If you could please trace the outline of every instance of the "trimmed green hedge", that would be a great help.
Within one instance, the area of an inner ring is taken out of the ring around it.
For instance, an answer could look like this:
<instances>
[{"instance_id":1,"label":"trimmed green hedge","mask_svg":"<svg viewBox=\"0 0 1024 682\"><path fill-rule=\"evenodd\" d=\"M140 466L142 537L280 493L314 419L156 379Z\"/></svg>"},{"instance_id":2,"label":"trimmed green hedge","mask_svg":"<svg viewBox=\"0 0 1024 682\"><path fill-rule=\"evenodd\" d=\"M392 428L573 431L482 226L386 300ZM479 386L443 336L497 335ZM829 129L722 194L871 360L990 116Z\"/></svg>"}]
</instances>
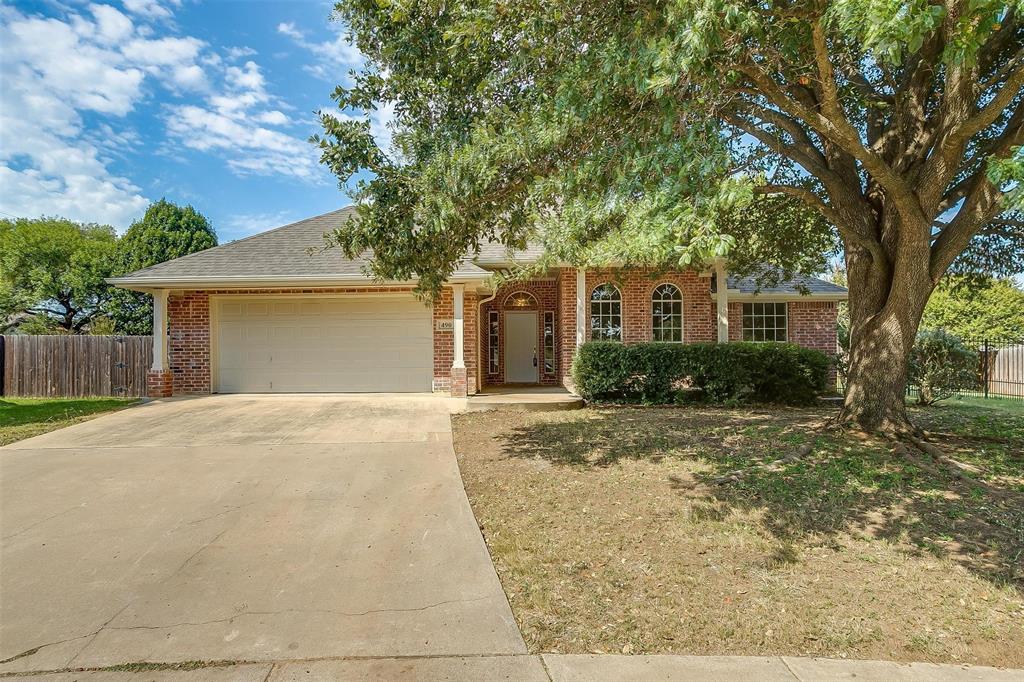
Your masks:
<instances>
[{"instance_id":1,"label":"trimmed green hedge","mask_svg":"<svg viewBox=\"0 0 1024 682\"><path fill-rule=\"evenodd\" d=\"M581 346L571 369L577 392L584 398L608 401L659 403L673 402L682 386L698 390L706 400L713 402L753 402L803 404L811 402L825 389L831 360L823 353L788 343L669 344L665 343L641 343L626 345L618 342L594 341Z\"/></svg>"}]
</instances>

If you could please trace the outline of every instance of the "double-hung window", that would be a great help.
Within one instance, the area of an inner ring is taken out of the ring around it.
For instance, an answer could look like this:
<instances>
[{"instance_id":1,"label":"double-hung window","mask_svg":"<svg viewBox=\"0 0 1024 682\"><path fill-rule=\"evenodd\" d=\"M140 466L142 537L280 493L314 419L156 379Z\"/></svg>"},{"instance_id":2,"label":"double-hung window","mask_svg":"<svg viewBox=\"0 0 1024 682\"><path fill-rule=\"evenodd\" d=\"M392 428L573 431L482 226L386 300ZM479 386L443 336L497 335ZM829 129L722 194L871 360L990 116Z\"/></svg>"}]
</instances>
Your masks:
<instances>
[{"instance_id":1,"label":"double-hung window","mask_svg":"<svg viewBox=\"0 0 1024 682\"><path fill-rule=\"evenodd\" d=\"M759 342L786 342L788 334L787 304L783 302L779 303L773 302L761 303L743 303L743 340Z\"/></svg>"}]
</instances>

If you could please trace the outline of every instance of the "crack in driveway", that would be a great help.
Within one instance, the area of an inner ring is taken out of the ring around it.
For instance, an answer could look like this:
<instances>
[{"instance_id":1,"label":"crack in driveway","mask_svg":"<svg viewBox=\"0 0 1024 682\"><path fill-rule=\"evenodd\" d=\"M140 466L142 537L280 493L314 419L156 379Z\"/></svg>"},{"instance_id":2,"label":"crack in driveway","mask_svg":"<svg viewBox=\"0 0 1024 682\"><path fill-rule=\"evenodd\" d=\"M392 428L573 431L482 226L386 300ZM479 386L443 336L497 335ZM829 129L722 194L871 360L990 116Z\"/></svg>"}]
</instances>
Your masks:
<instances>
[{"instance_id":1,"label":"crack in driveway","mask_svg":"<svg viewBox=\"0 0 1024 682\"><path fill-rule=\"evenodd\" d=\"M109 626L113 620L127 609L130 604L126 605L111 617L95 631L75 637L42 644L0 661L0 665L33 655L45 648L86 638L94 638L104 631L164 630L185 627L196 627L220 623L230 623L240 618L255 616L274 616L288 613L309 614L326 614L347 617L361 617L374 614L387 613L420 612L450 604L470 603L494 599L493 595L469 598L445 600L417 607L372 609L358 612L351 612L333 609L286 609L270 611L260 611L246 610L229 617L193 622L185 622L157 625ZM86 643L78 653L69 660L68 666L89 647L91 641Z\"/></svg>"}]
</instances>

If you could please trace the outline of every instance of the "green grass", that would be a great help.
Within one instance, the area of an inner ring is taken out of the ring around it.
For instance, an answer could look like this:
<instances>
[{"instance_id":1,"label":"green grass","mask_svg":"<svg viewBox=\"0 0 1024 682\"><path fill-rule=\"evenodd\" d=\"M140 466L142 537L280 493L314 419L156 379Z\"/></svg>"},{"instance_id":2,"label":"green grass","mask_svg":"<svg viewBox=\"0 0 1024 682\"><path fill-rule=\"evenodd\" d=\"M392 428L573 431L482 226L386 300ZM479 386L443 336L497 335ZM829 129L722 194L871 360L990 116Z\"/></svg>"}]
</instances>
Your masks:
<instances>
[{"instance_id":1,"label":"green grass","mask_svg":"<svg viewBox=\"0 0 1024 682\"><path fill-rule=\"evenodd\" d=\"M138 399L104 398L0 398L0 446L5 445L77 423L137 403Z\"/></svg>"}]
</instances>

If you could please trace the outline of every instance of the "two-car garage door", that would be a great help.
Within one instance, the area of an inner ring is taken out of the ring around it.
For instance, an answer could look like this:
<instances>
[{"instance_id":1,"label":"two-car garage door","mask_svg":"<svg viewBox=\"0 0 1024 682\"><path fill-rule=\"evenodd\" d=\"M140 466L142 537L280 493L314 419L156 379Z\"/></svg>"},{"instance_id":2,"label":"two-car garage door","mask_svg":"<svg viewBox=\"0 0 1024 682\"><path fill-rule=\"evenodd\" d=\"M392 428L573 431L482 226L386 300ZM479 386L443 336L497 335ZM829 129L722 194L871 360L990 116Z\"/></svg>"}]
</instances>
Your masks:
<instances>
[{"instance_id":1,"label":"two-car garage door","mask_svg":"<svg viewBox=\"0 0 1024 682\"><path fill-rule=\"evenodd\" d=\"M228 296L214 300L215 338L215 379L218 392L427 392L431 390L433 370L432 318L429 309L409 295L385 295L370 297L252 297Z\"/></svg>"}]
</instances>

